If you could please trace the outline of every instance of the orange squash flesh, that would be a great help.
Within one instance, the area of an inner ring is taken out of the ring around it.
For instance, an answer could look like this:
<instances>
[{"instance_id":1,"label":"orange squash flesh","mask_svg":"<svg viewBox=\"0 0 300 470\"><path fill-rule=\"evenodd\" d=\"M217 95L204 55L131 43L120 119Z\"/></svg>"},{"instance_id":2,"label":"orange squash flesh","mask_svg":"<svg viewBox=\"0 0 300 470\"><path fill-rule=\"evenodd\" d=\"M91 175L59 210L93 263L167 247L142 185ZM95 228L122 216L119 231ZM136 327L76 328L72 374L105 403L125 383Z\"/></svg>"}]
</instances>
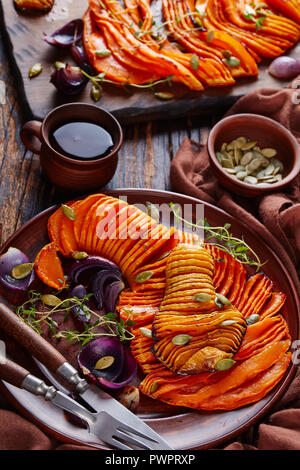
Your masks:
<instances>
[{"instance_id":1,"label":"orange squash flesh","mask_svg":"<svg viewBox=\"0 0 300 470\"><path fill-rule=\"evenodd\" d=\"M179 385L179 380L172 380L174 376L168 376L165 381L163 375L161 380L159 373L154 372L146 377L140 386L141 391L145 394L168 403L200 409L204 406L206 410L208 403L216 397L224 396L224 394L245 386L259 375L277 363L287 351L290 345L290 341L280 341L267 347L260 353L236 365L228 371L212 374L206 373L184 378ZM265 393L265 388L266 384L263 380L260 387L263 396ZM248 404L253 398L246 395L244 401L243 405ZM284 372L288 366L290 360L286 360L284 366ZM230 402L230 409L235 406L234 402ZM229 410L229 403L226 404Z\"/></svg>"},{"instance_id":2,"label":"orange squash flesh","mask_svg":"<svg viewBox=\"0 0 300 470\"><path fill-rule=\"evenodd\" d=\"M82 245L80 245L81 234L85 217L91 206L97 201L104 198L105 196L101 194L94 194L92 195L87 197L80 201L79 202L77 206L76 213L76 219L74 222L74 233L77 243L78 244L80 249L82 249Z\"/></svg>"},{"instance_id":3,"label":"orange squash flesh","mask_svg":"<svg viewBox=\"0 0 300 470\"><path fill-rule=\"evenodd\" d=\"M69 257L71 256L73 252L78 251L79 247L75 236L74 227L74 221L70 219L64 215L61 220L60 233L60 237L62 253L64 256ZM77 208L80 202L76 202L72 204L68 204L73 210L77 217Z\"/></svg>"},{"instance_id":4,"label":"orange squash flesh","mask_svg":"<svg viewBox=\"0 0 300 470\"><path fill-rule=\"evenodd\" d=\"M36 258L34 266L37 274L41 281L53 288L59 290L65 287L65 282L64 273L61 262L58 256L57 252L57 248L56 243L52 242L49 244L44 246L38 254Z\"/></svg>"},{"instance_id":5,"label":"orange squash flesh","mask_svg":"<svg viewBox=\"0 0 300 470\"><path fill-rule=\"evenodd\" d=\"M117 60L113 54L107 57L100 57L95 54L95 51L100 51L108 48L102 32L97 28L91 11L88 9L83 18L84 24L84 33L83 38L84 44L90 63L98 73L105 73L107 79L113 80L121 84L125 84L129 83L141 85L153 81L153 73L150 72L140 71L126 67Z\"/></svg>"},{"instance_id":6,"label":"orange squash flesh","mask_svg":"<svg viewBox=\"0 0 300 470\"><path fill-rule=\"evenodd\" d=\"M206 249L189 245L178 245L172 252L167 261L166 274L166 292L159 311L155 316L153 327L156 341L153 350L157 359L170 369L178 373L196 374L206 369L213 370L217 361L224 358L232 356L238 349L246 329L246 324L240 312L232 306L225 306L217 311L215 301L215 293L212 282L213 268L212 258ZM179 335L190 335L190 341L182 346L174 345L173 340ZM193 298L200 293L205 293L209 295L211 300L199 302ZM227 325L222 323L229 320L234 322ZM183 277L187 277L187 282L182 282Z\"/></svg>"}]
</instances>

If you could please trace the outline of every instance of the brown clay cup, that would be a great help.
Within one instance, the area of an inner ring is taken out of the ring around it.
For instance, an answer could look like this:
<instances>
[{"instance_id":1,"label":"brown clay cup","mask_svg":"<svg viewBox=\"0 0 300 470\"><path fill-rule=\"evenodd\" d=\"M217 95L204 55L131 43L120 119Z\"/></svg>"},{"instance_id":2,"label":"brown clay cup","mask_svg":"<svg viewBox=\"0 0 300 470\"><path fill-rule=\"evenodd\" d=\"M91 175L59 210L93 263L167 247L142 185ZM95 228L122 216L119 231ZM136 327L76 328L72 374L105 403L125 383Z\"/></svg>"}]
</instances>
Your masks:
<instances>
[{"instance_id":1,"label":"brown clay cup","mask_svg":"<svg viewBox=\"0 0 300 470\"><path fill-rule=\"evenodd\" d=\"M58 107L49 112L42 122L33 120L24 124L20 133L21 139L26 148L39 155L42 168L49 179L57 188L65 192L81 193L103 187L111 180L115 173L118 162L118 152L123 142L123 134L121 126L114 116L105 110L94 105L83 103L70 103ZM114 145L110 153L105 157L93 160L88 160L84 161L70 158L56 151L51 145L49 139L52 132L58 127L67 122L76 121L91 122L97 124L104 128L112 137Z\"/></svg>"},{"instance_id":2,"label":"brown clay cup","mask_svg":"<svg viewBox=\"0 0 300 470\"><path fill-rule=\"evenodd\" d=\"M300 172L300 147L295 137L282 125L274 120L261 115L251 114L237 114L225 118L218 122L211 131L208 140L208 149L211 166L222 186L237 194L247 197L255 197L271 192L280 191L294 180ZM273 184L261 186L248 184L235 178L226 172L217 159L216 154L221 149L222 143L231 141L242 136L248 137L251 141L256 141L261 148L273 148L277 150L276 158L280 159L284 165L283 180Z\"/></svg>"}]
</instances>

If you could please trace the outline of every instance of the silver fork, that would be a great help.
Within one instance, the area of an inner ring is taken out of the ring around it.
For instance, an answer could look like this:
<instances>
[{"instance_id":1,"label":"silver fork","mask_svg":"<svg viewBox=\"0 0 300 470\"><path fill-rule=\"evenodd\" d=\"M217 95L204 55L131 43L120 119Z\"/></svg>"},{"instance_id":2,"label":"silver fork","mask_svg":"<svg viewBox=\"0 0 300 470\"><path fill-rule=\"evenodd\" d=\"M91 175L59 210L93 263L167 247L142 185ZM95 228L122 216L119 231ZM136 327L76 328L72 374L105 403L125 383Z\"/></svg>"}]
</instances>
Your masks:
<instances>
[{"instance_id":1,"label":"silver fork","mask_svg":"<svg viewBox=\"0 0 300 470\"><path fill-rule=\"evenodd\" d=\"M1 379L19 388L26 390L35 395L39 395L56 406L80 418L86 423L88 432L95 437L95 444L99 445L99 438L105 443L122 450L132 450L128 443L136 448L151 450L157 450L170 449L167 443L157 434L150 428L151 436L137 430L114 417L105 411L93 412L90 411L65 393L57 390L54 386L48 386L43 380L36 377L21 366L8 359L6 359L0 363L0 379Z\"/></svg>"}]
</instances>

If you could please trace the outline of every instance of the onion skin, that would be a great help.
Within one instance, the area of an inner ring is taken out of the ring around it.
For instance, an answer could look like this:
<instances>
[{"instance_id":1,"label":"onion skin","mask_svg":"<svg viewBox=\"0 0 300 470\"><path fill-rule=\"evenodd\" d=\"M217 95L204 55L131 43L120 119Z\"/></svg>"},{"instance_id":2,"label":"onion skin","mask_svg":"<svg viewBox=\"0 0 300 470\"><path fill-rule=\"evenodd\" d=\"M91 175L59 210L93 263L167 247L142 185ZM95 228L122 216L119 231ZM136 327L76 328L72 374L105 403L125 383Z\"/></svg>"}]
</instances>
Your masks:
<instances>
[{"instance_id":1,"label":"onion skin","mask_svg":"<svg viewBox=\"0 0 300 470\"><path fill-rule=\"evenodd\" d=\"M83 29L84 27L82 19L75 19L65 25L51 34L44 37L44 39L48 44L61 47L66 48L71 46L78 41L82 40L83 34Z\"/></svg>"},{"instance_id":2,"label":"onion skin","mask_svg":"<svg viewBox=\"0 0 300 470\"><path fill-rule=\"evenodd\" d=\"M97 385L99 385L108 389L116 390L122 388L130 383L136 375L137 369L137 364L130 352L129 349L124 347L117 337L101 337L90 342L82 349L78 356L78 364L85 377ZM110 367L100 370L94 370L95 365L100 358L105 356L112 356L116 359Z\"/></svg>"},{"instance_id":3,"label":"onion skin","mask_svg":"<svg viewBox=\"0 0 300 470\"><path fill-rule=\"evenodd\" d=\"M36 278L34 269L28 276L22 279L14 279L10 274L13 268L21 264L29 263L29 258L20 250L11 246L7 251L7 252L0 256L0 284L3 289L5 289L5 294L9 301L15 305L17 305L23 302L27 296L28 289L35 279Z\"/></svg>"},{"instance_id":4,"label":"onion skin","mask_svg":"<svg viewBox=\"0 0 300 470\"><path fill-rule=\"evenodd\" d=\"M294 78L300 74L300 61L287 56L282 56L273 60L269 68L269 73L277 78L288 79Z\"/></svg>"}]
</instances>

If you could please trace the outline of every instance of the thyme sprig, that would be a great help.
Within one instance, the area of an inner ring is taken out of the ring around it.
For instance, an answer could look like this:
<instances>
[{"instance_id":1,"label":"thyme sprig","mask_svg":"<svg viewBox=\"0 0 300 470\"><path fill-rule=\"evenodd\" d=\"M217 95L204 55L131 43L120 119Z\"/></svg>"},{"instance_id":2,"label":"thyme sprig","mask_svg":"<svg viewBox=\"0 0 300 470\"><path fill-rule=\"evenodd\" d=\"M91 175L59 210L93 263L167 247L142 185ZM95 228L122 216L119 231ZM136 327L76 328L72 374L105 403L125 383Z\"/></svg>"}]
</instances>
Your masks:
<instances>
[{"instance_id":1,"label":"thyme sprig","mask_svg":"<svg viewBox=\"0 0 300 470\"><path fill-rule=\"evenodd\" d=\"M105 336L118 337L122 341L131 341L135 336L126 328L135 324L135 322L128 320L124 321L121 317L117 322L117 314L112 312L102 316L100 316L93 312L98 318L93 324L84 323L84 331L82 332L72 330L68 329L61 331L54 335L54 337L59 338L65 338L68 343L75 342L80 342L82 346L95 339L101 337ZM106 327L109 332L99 332L97 328Z\"/></svg>"},{"instance_id":2,"label":"thyme sprig","mask_svg":"<svg viewBox=\"0 0 300 470\"><path fill-rule=\"evenodd\" d=\"M88 74L88 73L81 69L81 71L85 77L86 76L92 83L92 84L101 90L102 88L102 84L104 83L111 84L123 87L124 88L128 87L132 87L142 89L152 89L152 91L155 91L155 86L166 83L170 86L172 86L172 81L173 75L170 75L164 79L159 80L140 85L138 84L125 83L121 83L111 80L105 78L106 74L105 73L101 73L95 76L92 76Z\"/></svg>"},{"instance_id":3,"label":"thyme sprig","mask_svg":"<svg viewBox=\"0 0 300 470\"><path fill-rule=\"evenodd\" d=\"M181 217L181 211L180 207L176 208L175 204L171 202L169 205L173 213L176 220L182 222L195 231L197 229L204 230L206 235L204 239L205 242L209 242L222 250L227 252L235 259L244 264L255 267L257 272L258 272L265 263L262 263L260 259L253 249L246 243L244 239L235 237L229 231L231 224L227 223L222 226L211 226L206 219L200 220L195 223L188 221Z\"/></svg>"},{"instance_id":4,"label":"thyme sprig","mask_svg":"<svg viewBox=\"0 0 300 470\"><path fill-rule=\"evenodd\" d=\"M127 328L134 325L136 323L130 320L125 321L122 319L117 320L117 313L108 313L105 315L100 315L89 307L87 303L92 294L88 294L82 299L75 297L64 299L59 302L49 310L43 300L43 294L31 289L28 293L28 300L20 306L16 307L16 314L34 329L39 335L43 335L43 327L47 326L49 330L55 338L65 338L68 343L74 342L79 342L83 345L98 337L105 336L112 336L117 337L122 341L129 341L135 337ZM83 332L67 329L64 331L57 331L59 324L51 317L56 313L64 313L64 321L67 319L74 306L84 310L87 320L93 317L97 318L94 323L83 323L84 330ZM108 331L99 332L98 328L104 328Z\"/></svg>"},{"instance_id":5,"label":"thyme sprig","mask_svg":"<svg viewBox=\"0 0 300 470\"><path fill-rule=\"evenodd\" d=\"M255 24L256 30L259 31L263 26L266 18L270 12L267 7L268 7L268 5L264 3L259 4L257 5L253 2L251 3L246 5L246 8L244 14L245 19L253 21Z\"/></svg>"}]
</instances>

